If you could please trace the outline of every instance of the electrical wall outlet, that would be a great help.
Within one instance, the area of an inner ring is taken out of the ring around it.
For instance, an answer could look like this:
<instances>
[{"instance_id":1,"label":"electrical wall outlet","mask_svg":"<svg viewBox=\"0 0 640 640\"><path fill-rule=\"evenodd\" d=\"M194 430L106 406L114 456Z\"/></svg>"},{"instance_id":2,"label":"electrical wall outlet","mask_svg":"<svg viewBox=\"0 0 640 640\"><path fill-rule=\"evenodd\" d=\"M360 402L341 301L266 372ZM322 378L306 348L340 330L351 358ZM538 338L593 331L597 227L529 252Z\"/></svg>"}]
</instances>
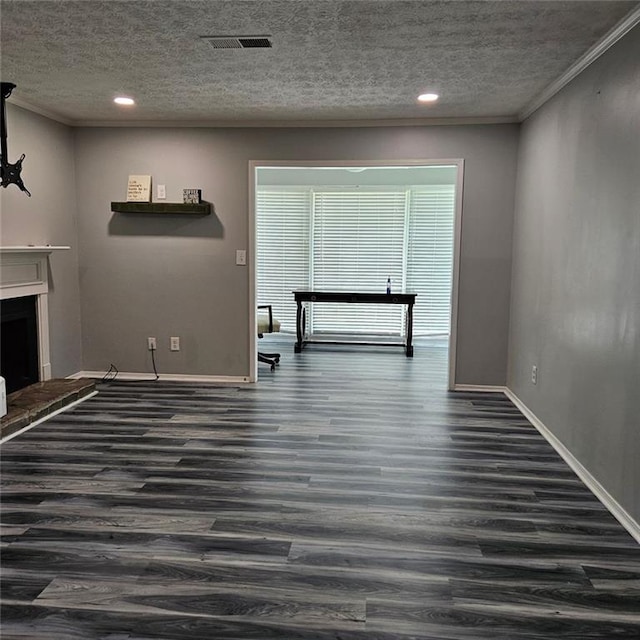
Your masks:
<instances>
[{"instance_id":1,"label":"electrical wall outlet","mask_svg":"<svg viewBox=\"0 0 640 640\"><path fill-rule=\"evenodd\" d=\"M173 351L179 351L180 349L180 338L178 337L171 337L170 340L170 350Z\"/></svg>"},{"instance_id":2,"label":"electrical wall outlet","mask_svg":"<svg viewBox=\"0 0 640 640\"><path fill-rule=\"evenodd\" d=\"M148 342L148 350L153 351L151 350L156 350L157 346L156 339L155 337L149 337L147 338Z\"/></svg>"},{"instance_id":3,"label":"electrical wall outlet","mask_svg":"<svg viewBox=\"0 0 640 640\"><path fill-rule=\"evenodd\" d=\"M531 376L531 380L534 385L537 384L538 374L538 370L536 365L532 365Z\"/></svg>"},{"instance_id":4,"label":"electrical wall outlet","mask_svg":"<svg viewBox=\"0 0 640 640\"><path fill-rule=\"evenodd\" d=\"M162 184L158 184L157 187L157 198L158 200L162 200L166 199L166 185Z\"/></svg>"},{"instance_id":5,"label":"electrical wall outlet","mask_svg":"<svg viewBox=\"0 0 640 640\"><path fill-rule=\"evenodd\" d=\"M243 250L239 249L237 250L236 251L236 265L242 266L246 265L246 250Z\"/></svg>"}]
</instances>

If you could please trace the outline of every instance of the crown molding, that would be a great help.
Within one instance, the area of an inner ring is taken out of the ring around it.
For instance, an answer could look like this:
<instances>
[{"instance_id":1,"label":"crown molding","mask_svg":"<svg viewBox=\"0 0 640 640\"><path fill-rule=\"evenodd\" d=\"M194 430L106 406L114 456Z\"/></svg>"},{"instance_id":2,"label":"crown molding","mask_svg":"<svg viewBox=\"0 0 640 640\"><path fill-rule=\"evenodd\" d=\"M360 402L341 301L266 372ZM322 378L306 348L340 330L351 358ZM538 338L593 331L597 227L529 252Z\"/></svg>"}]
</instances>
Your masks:
<instances>
[{"instance_id":1,"label":"crown molding","mask_svg":"<svg viewBox=\"0 0 640 640\"><path fill-rule=\"evenodd\" d=\"M497 116L493 117L428 118L410 119L352 120L301 120L263 121L199 120L177 121L150 120L130 121L104 121L96 120L78 121L72 122L73 126L82 127L138 127L145 128L149 127L170 128L334 128L437 126L505 124L511 124L520 122L516 116Z\"/></svg>"},{"instance_id":2,"label":"crown molding","mask_svg":"<svg viewBox=\"0 0 640 640\"><path fill-rule=\"evenodd\" d=\"M18 97L10 96L7 100L7 102L16 106L43 116L49 119L68 126L75 126L76 121L66 118L55 112L34 105Z\"/></svg>"},{"instance_id":3,"label":"crown molding","mask_svg":"<svg viewBox=\"0 0 640 640\"><path fill-rule=\"evenodd\" d=\"M506 116L458 117L426 118L330 120L188 120L181 121L173 120L77 120L66 118L55 112L34 105L24 100L12 96L7 101L17 106L71 127L148 128L340 128L442 126L516 124L520 122L516 115Z\"/></svg>"},{"instance_id":4,"label":"crown molding","mask_svg":"<svg viewBox=\"0 0 640 640\"><path fill-rule=\"evenodd\" d=\"M549 85L518 114L518 119L521 123L530 116L576 77L637 25L640 23L640 6L633 10L615 26L598 42L588 50L555 81Z\"/></svg>"},{"instance_id":5,"label":"crown molding","mask_svg":"<svg viewBox=\"0 0 640 640\"><path fill-rule=\"evenodd\" d=\"M182 121L166 120L73 120L47 109L36 106L20 98L11 96L8 101L14 105L65 125L73 127L144 128L329 128L382 127L437 126L513 124L519 123L518 116L449 117L437 118L324 120L186 120Z\"/></svg>"}]
</instances>

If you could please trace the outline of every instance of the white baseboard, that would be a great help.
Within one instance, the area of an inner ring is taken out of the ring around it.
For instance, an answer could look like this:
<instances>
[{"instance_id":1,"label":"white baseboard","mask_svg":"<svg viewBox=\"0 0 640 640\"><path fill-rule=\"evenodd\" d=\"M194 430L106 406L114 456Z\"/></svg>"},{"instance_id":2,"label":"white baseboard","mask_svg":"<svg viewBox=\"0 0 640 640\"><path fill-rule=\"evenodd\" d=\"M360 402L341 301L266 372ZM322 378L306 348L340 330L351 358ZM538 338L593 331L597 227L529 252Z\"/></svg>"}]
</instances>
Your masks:
<instances>
[{"instance_id":1,"label":"white baseboard","mask_svg":"<svg viewBox=\"0 0 640 640\"><path fill-rule=\"evenodd\" d=\"M452 391L473 392L496 393L506 393L506 387L502 386L476 385L459 384L455 384Z\"/></svg>"},{"instance_id":2,"label":"white baseboard","mask_svg":"<svg viewBox=\"0 0 640 640\"><path fill-rule=\"evenodd\" d=\"M188 382L196 383L200 382L233 385L246 384L250 382L249 376L218 376L175 374L160 374L158 380L163 381ZM155 375L146 373L124 372L117 372L117 380L132 381L156 381ZM111 377L115 372L99 371L81 371L67 377L73 379L86 378L103 379L108 373Z\"/></svg>"},{"instance_id":3,"label":"white baseboard","mask_svg":"<svg viewBox=\"0 0 640 640\"><path fill-rule=\"evenodd\" d=\"M570 451L537 417L510 389L506 388L505 393L508 397L563 459L595 496L620 523L639 544L640 542L640 524L633 518L580 462Z\"/></svg>"},{"instance_id":4,"label":"white baseboard","mask_svg":"<svg viewBox=\"0 0 640 640\"><path fill-rule=\"evenodd\" d=\"M0 444L2 444L25 432L59 414L69 410L88 399L93 397L98 394L98 391L93 391L92 393L88 394L77 400L54 411L31 423L19 430L0 439Z\"/></svg>"}]
</instances>

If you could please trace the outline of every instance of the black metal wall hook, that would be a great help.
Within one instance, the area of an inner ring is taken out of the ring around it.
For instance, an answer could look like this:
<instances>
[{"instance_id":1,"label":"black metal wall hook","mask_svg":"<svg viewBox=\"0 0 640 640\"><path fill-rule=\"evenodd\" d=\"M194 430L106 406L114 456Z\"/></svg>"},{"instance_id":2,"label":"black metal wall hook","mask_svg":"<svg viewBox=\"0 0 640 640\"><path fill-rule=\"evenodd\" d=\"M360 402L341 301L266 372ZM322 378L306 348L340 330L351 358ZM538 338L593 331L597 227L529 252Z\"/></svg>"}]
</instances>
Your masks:
<instances>
[{"instance_id":1,"label":"black metal wall hook","mask_svg":"<svg viewBox=\"0 0 640 640\"><path fill-rule=\"evenodd\" d=\"M13 164L8 162L7 140L6 119L6 100L11 94L16 85L12 83L4 82L0 83L1 92L0 96L1 114L1 124L2 126L0 142L1 146L0 167L1 171L1 186L6 187L10 184L15 184L30 197L31 193L26 188L21 178L22 164L26 154L22 154L17 162Z\"/></svg>"}]
</instances>

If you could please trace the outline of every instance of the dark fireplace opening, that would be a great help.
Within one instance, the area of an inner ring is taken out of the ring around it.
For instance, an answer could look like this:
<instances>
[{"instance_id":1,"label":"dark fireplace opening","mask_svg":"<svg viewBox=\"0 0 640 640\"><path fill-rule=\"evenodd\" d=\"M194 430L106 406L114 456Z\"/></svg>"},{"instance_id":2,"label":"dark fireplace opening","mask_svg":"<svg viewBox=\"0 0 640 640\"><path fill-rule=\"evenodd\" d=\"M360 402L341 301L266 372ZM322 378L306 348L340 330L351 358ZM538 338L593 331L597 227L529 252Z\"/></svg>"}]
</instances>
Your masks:
<instances>
[{"instance_id":1,"label":"dark fireplace opening","mask_svg":"<svg viewBox=\"0 0 640 640\"><path fill-rule=\"evenodd\" d=\"M10 393L39 381L37 310L36 312L36 296L27 296L0 301L0 347L1 351L0 364L0 375L5 378L6 392Z\"/></svg>"}]
</instances>

